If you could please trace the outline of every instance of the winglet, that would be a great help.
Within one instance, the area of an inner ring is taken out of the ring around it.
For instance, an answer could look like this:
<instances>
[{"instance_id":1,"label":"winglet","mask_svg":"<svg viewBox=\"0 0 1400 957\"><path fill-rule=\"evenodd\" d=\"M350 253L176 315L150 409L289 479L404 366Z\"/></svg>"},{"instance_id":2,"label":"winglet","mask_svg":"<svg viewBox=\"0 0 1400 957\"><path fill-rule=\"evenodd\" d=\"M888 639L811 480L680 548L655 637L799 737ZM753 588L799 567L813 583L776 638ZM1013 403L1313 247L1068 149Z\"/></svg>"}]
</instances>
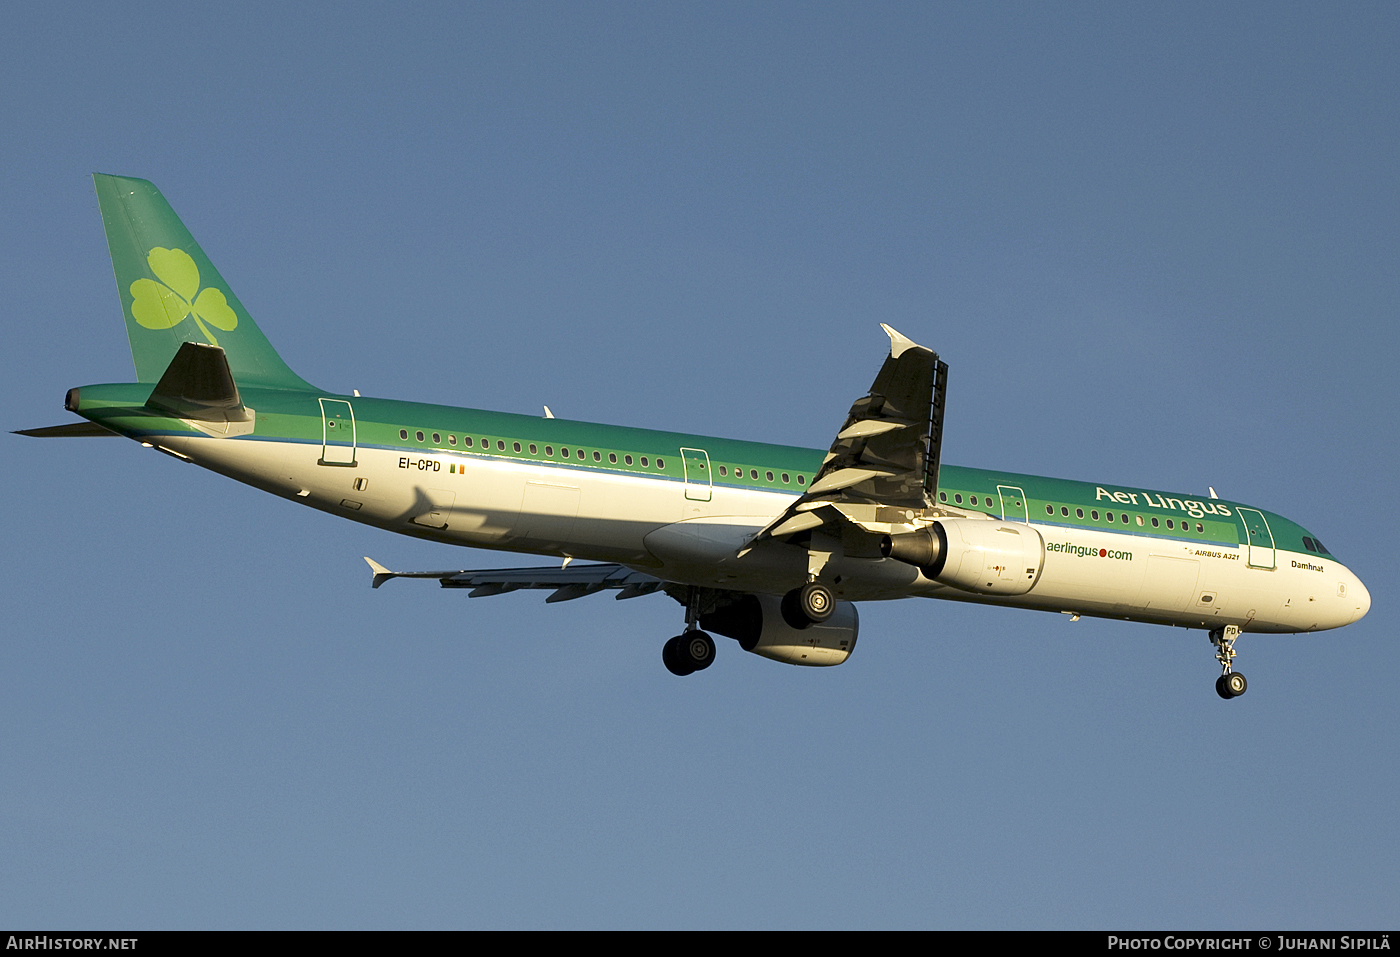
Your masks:
<instances>
[{"instance_id":1,"label":"winglet","mask_svg":"<svg viewBox=\"0 0 1400 957\"><path fill-rule=\"evenodd\" d=\"M910 349L921 349L925 348L909 339L887 324L881 322L881 326L891 340L891 357L896 359Z\"/></svg>"},{"instance_id":2,"label":"winglet","mask_svg":"<svg viewBox=\"0 0 1400 957\"><path fill-rule=\"evenodd\" d=\"M368 563L373 572L372 588L377 588L391 578L398 577L397 574L376 562L367 556L364 556L364 560Z\"/></svg>"}]
</instances>

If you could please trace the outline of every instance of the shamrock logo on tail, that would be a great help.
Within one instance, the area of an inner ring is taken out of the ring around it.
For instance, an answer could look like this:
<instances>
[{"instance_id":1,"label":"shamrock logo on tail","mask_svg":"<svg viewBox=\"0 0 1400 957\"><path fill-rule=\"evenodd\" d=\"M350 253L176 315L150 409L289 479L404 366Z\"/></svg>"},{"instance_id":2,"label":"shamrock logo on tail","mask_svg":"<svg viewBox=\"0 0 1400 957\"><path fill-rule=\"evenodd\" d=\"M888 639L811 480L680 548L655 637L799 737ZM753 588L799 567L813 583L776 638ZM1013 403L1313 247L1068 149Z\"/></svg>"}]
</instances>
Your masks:
<instances>
[{"instance_id":1,"label":"shamrock logo on tail","mask_svg":"<svg viewBox=\"0 0 1400 957\"><path fill-rule=\"evenodd\" d=\"M218 346L218 341L205 324L206 322L224 331L232 331L237 325L237 317L220 290L213 288L200 289L199 269L193 259L184 250L155 247L148 252L147 263L160 282L142 278L131 284L130 291L133 297L132 315L141 326L152 329L170 329L191 315L211 345Z\"/></svg>"}]
</instances>

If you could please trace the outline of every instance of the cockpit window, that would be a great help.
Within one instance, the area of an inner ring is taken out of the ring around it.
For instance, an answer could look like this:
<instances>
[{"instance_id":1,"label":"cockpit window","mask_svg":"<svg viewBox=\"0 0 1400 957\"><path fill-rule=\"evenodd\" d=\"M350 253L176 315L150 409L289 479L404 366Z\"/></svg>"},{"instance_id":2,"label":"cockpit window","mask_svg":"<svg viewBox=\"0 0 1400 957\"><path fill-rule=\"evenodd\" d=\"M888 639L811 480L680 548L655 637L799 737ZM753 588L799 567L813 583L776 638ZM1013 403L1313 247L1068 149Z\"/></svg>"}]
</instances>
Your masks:
<instances>
[{"instance_id":1,"label":"cockpit window","mask_svg":"<svg viewBox=\"0 0 1400 957\"><path fill-rule=\"evenodd\" d=\"M1319 553L1331 555L1327 548L1322 544L1320 540L1314 539L1314 543Z\"/></svg>"},{"instance_id":2,"label":"cockpit window","mask_svg":"<svg viewBox=\"0 0 1400 957\"><path fill-rule=\"evenodd\" d=\"M1309 552L1316 552L1317 550L1312 539L1305 536L1302 540L1305 547Z\"/></svg>"}]
</instances>

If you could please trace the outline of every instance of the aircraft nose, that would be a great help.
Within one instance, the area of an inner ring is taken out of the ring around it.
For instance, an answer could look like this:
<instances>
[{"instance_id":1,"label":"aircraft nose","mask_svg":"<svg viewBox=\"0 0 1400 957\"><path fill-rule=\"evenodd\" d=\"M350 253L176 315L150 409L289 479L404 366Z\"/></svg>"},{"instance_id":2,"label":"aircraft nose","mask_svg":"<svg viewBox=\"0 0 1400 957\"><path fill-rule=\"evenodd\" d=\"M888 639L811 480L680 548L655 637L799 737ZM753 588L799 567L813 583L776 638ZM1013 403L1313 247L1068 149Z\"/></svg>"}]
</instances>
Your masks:
<instances>
[{"instance_id":1,"label":"aircraft nose","mask_svg":"<svg viewBox=\"0 0 1400 957\"><path fill-rule=\"evenodd\" d=\"M1368 590L1360 580L1353 575L1353 582L1348 591L1354 590L1353 598L1356 608L1352 621L1358 621L1368 613L1371 606L1371 597Z\"/></svg>"}]
</instances>

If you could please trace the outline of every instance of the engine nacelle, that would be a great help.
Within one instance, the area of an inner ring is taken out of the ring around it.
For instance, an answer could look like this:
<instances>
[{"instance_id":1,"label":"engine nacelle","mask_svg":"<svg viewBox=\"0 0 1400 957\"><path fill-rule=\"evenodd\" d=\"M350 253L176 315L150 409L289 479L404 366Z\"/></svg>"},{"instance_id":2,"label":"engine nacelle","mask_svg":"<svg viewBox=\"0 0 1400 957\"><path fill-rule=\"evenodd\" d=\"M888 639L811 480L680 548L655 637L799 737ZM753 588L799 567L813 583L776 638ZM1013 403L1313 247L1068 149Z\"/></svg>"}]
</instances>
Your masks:
<instances>
[{"instance_id":1,"label":"engine nacelle","mask_svg":"<svg viewBox=\"0 0 1400 957\"><path fill-rule=\"evenodd\" d=\"M858 614L854 603L838 600L829 619L801 630L793 629L784 619L781 612L781 598L767 595L747 595L717 611L701 616L699 624L704 630L736 639L743 649L773 660L802 666L833 666L846 662L855 647L859 628Z\"/></svg>"},{"instance_id":2,"label":"engine nacelle","mask_svg":"<svg viewBox=\"0 0 1400 957\"><path fill-rule=\"evenodd\" d=\"M1039 577L1043 564L1044 542L1037 530L1026 524L993 520L943 519L915 532L886 536L882 543L882 554L918 567L930 579L965 590L981 594L1014 596L1029 592Z\"/></svg>"}]
</instances>

